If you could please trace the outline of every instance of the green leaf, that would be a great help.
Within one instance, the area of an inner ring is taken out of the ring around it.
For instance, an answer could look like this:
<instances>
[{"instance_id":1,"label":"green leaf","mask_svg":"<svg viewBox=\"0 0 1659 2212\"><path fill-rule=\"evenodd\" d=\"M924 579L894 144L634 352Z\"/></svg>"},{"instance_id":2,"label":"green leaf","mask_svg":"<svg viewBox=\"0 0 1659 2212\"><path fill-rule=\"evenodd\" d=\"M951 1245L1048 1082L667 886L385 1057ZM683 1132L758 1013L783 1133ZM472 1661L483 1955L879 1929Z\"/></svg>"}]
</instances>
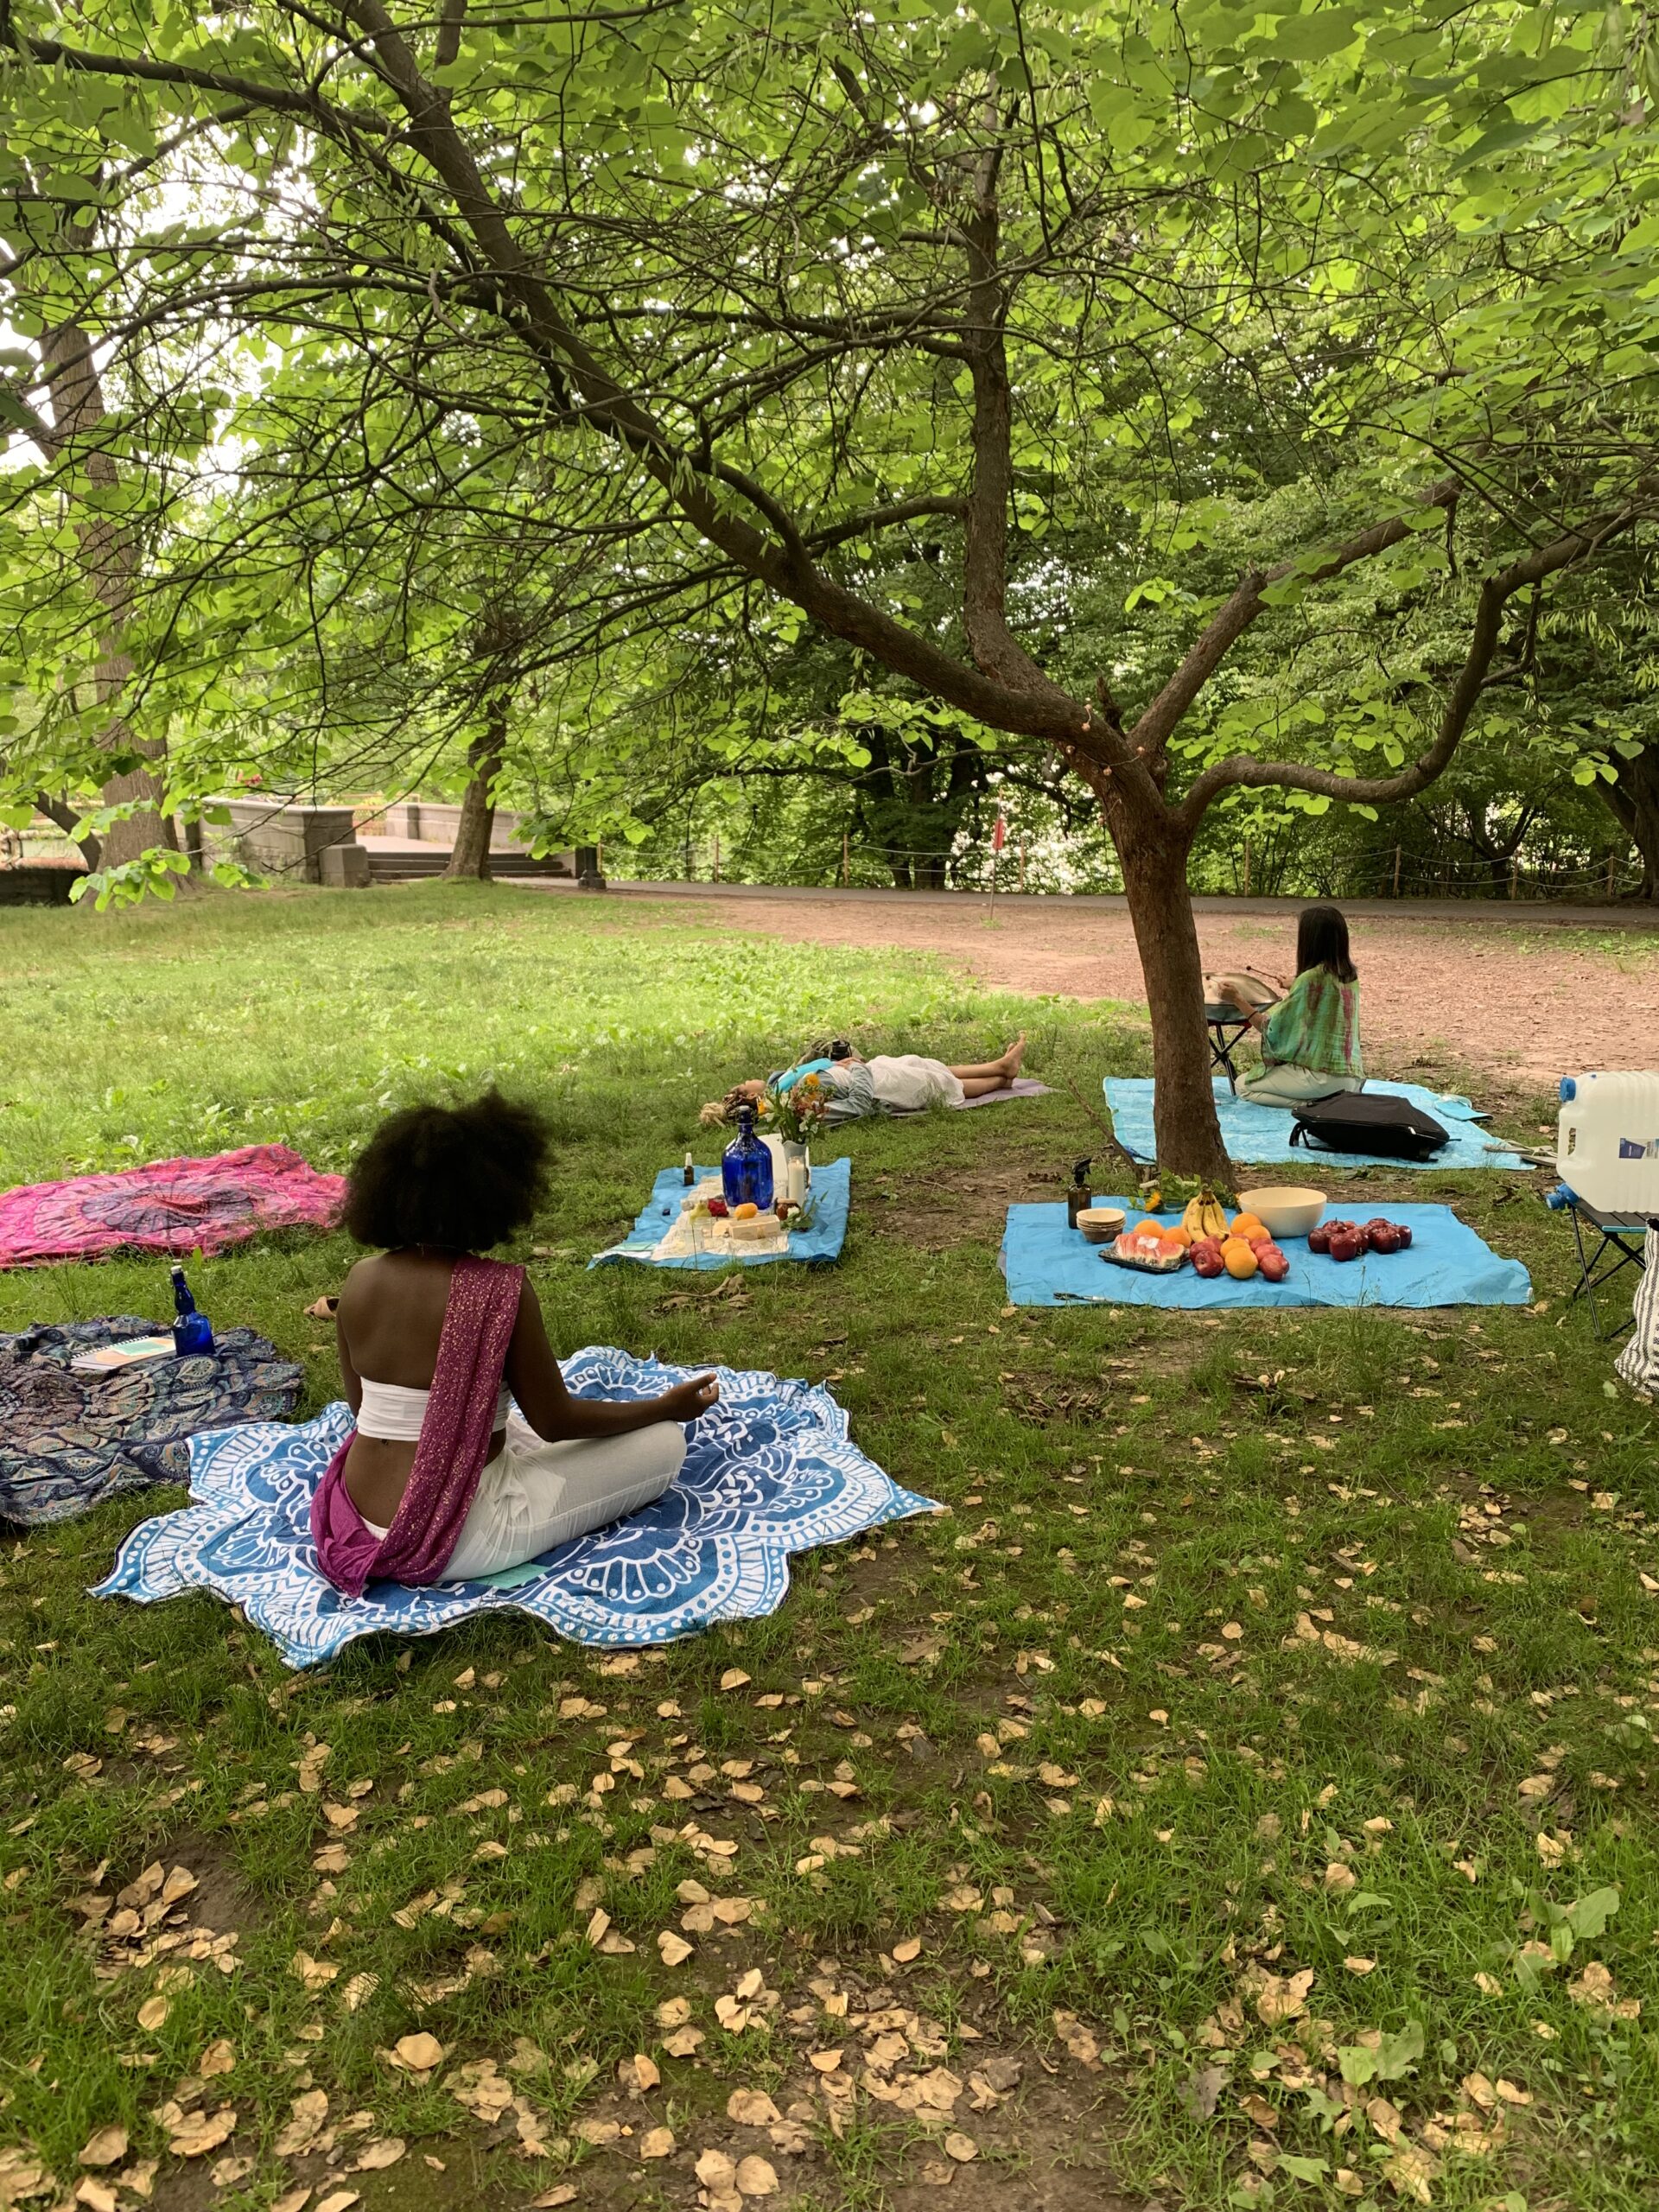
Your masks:
<instances>
[{"instance_id":1,"label":"green leaf","mask_svg":"<svg viewBox=\"0 0 1659 2212\"><path fill-rule=\"evenodd\" d=\"M1354 41L1363 11L1354 7L1325 7L1306 14L1281 17L1271 35L1272 50L1280 56L1301 60L1318 60L1341 50Z\"/></svg>"},{"instance_id":2,"label":"green leaf","mask_svg":"<svg viewBox=\"0 0 1659 2212\"><path fill-rule=\"evenodd\" d=\"M1291 2155L1281 2152L1278 2155L1274 2171L1283 2172L1296 2179L1311 2182L1319 2180L1330 2171L1330 2162L1323 2158Z\"/></svg>"},{"instance_id":3,"label":"green leaf","mask_svg":"<svg viewBox=\"0 0 1659 2212\"><path fill-rule=\"evenodd\" d=\"M1364 2044L1344 2047L1339 2050L1339 2063L1344 2080L1358 2088L1372 2081L1394 2082L1414 2071L1426 2048L1422 2023L1413 2020L1396 2034L1382 2034L1376 2048Z\"/></svg>"},{"instance_id":4,"label":"green leaf","mask_svg":"<svg viewBox=\"0 0 1659 2212\"><path fill-rule=\"evenodd\" d=\"M1619 1910L1622 1892L1616 1887L1605 1887L1590 1893L1567 1908L1567 1922L1575 1936L1581 1938L1596 1938L1604 1932L1608 1923Z\"/></svg>"}]
</instances>

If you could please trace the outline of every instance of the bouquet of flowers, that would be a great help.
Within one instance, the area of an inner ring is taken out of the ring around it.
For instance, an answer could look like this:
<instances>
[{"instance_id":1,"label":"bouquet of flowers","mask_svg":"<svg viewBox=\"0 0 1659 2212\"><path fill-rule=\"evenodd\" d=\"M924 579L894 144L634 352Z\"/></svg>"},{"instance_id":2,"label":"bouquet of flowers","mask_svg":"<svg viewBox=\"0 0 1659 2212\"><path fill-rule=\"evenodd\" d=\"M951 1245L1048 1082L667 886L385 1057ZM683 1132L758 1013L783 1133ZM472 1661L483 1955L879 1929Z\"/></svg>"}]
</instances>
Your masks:
<instances>
[{"instance_id":1,"label":"bouquet of flowers","mask_svg":"<svg viewBox=\"0 0 1659 2212\"><path fill-rule=\"evenodd\" d=\"M803 1075L786 1092L769 1088L761 1100L760 1125L764 1134L776 1135L786 1142L806 1142L825 1127L831 1095L819 1073Z\"/></svg>"}]
</instances>

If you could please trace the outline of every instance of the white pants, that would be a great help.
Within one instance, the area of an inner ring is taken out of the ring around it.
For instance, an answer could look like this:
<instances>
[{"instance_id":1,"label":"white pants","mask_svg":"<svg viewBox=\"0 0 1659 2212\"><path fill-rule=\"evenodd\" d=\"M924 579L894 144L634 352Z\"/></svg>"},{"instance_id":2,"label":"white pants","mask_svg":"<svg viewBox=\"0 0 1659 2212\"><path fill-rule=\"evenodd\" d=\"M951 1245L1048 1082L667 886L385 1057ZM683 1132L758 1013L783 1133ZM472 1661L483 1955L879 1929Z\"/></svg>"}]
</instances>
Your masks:
<instances>
[{"instance_id":1,"label":"white pants","mask_svg":"<svg viewBox=\"0 0 1659 2212\"><path fill-rule=\"evenodd\" d=\"M961 1082L943 1062L915 1053L895 1056L877 1056L867 1062L877 1102L888 1111L903 1112L924 1109L937 1102L959 1106L965 1096Z\"/></svg>"},{"instance_id":2,"label":"white pants","mask_svg":"<svg viewBox=\"0 0 1659 2212\"><path fill-rule=\"evenodd\" d=\"M476 1494L442 1581L461 1581L503 1571L652 1503L667 1490L680 1470L687 1451L684 1431L677 1422L664 1421L616 1436L548 1442L539 1438L515 1411L509 1418L503 1447L481 1471Z\"/></svg>"}]
</instances>

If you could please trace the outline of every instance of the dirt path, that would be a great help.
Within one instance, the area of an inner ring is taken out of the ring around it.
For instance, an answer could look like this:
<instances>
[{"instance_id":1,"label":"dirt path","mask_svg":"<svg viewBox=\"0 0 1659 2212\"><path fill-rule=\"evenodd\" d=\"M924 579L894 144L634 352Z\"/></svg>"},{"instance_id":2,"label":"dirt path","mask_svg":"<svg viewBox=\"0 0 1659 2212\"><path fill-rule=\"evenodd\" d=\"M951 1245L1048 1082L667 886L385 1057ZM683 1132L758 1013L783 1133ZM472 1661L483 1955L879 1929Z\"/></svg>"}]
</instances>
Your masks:
<instances>
[{"instance_id":1,"label":"dirt path","mask_svg":"<svg viewBox=\"0 0 1659 2212\"><path fill-rule=\"evenodd\" d=\"M1659 1030L1659 947L1651 937L1541 925L1532 931L1485 922L1364 918L1354 922L1355 956L1362 971L1365 1050L1373 1072L1419 1081L1478 1069L1510 1093L1551 1086L1564 1071L1649 1064ZM786 903L702 898L732 930L851 947L896 947L938 951L988 988L1144 1004L1144 987L1128 918L1118 912L1009 907L988 923L981 911L919 903L815 901L797 893ZM1207 969L1252 966L1282 974L1294 959L1294 927L1276 918L1199 916L1199 935Z\"/></svg>"}]
</instances>

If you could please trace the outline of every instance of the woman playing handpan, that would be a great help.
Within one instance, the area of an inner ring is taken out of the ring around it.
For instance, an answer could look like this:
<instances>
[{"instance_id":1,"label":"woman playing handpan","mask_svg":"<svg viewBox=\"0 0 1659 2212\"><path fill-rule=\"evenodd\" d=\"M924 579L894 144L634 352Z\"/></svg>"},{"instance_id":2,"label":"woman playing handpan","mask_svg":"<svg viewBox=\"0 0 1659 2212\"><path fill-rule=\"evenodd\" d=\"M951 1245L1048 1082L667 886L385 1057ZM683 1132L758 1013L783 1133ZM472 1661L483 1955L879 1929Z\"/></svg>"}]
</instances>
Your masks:
<instances>
[{"instance_id":1,"label":"woman playing handpan","mask_svg":"<svg viewBox=\"0 0 1659 2212\"><path fill-rule=\"evenodd\" d=\"M1253 1103L1290 1109L1338 1091L1360 1090L1365 1081L1359 1038L1359 989L1344 917L1334 905L1315 905L1304 909L1299 920L1296 977L1276 1003L1263 1007L1252 1003L1243 988L1230 978L1219 978L1214 987L1238 1008L1261 1036L1263 1065L1259 1072L1240 1078L1236 1096Z\"/></svg>"}]
</instances>

